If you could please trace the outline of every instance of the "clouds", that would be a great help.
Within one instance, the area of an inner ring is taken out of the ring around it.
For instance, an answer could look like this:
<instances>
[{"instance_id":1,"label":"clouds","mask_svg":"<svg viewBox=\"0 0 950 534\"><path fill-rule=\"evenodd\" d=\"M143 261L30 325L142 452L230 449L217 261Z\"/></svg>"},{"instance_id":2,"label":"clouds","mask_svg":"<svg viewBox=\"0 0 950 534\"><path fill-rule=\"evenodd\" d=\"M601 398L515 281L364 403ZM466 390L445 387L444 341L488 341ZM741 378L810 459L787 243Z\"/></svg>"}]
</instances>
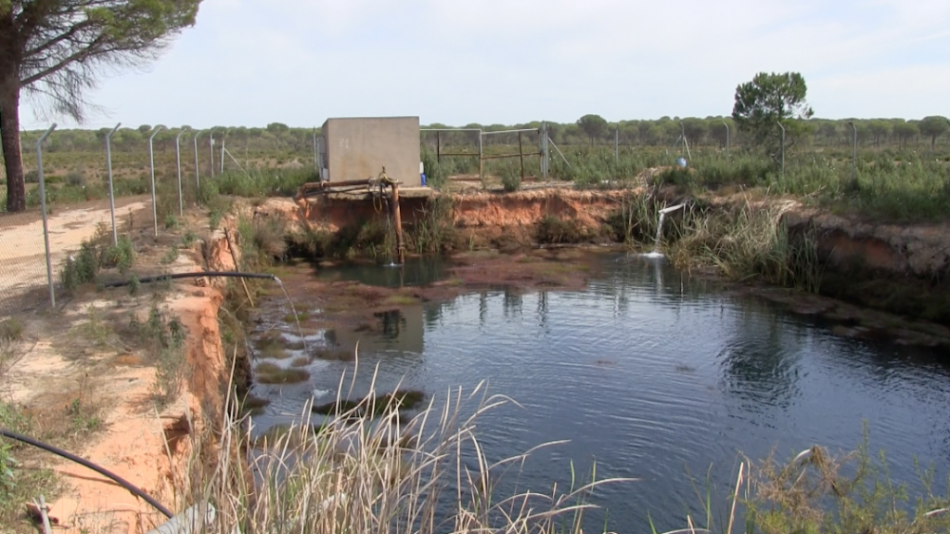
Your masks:
<instances>
[{"instance_id":1,"label":"clouds","mask_svg":"<svg viewBox=\"0 0 950 534\"><path fill-rule=\"evenodd\" d=\"M729 114L735 87L759 71L801 71L810 85L809 98L819 116L919 116L938 113L949 114L938 88L947 86L950 61L942 52L950 46L950 1L850 0L832 3L825 0L673 0L665 2L617 0L318 0L204 0L196 27L186 32L148 74L134 73L106 80L92 100L113 110L113 117L94 118L92 122L223 124L263 125L274 120L302 126L319 124L330 115L420 114L424 123L513 122L541 119L569 121L592 111L613 119Z\"/></svg>"}]
</instances>

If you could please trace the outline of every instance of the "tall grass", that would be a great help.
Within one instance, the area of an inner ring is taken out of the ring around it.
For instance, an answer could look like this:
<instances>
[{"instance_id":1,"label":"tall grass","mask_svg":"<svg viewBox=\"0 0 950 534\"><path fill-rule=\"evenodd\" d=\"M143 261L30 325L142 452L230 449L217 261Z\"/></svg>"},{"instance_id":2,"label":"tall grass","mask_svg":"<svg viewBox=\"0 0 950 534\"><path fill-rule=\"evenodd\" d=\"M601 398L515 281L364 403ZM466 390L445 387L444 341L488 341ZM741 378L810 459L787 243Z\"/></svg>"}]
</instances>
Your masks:
<instances>
[{"instance_id":1,"label":"tall grass","mask_svg":"<svg viewBox=\"0 0 950 534\"><path fill-rule=\"evenodd\" d=\"M736 280L760 279L771 284L817 292L821 282L822 268L818 256L816 239L807 232L792 236L781 217L791 204L780 205L770 204L755 206L747 202L736 208L696 209L688 212L679 226L679 237L670 244L669 255L678 267L687 268L698 265L713 266L726 276Z\"/></svg>"},{"instance_id":2,"label":"tall grass","mask_svg":"<svg viewBox=\"0 0 950 534\"><path fill-rule=\"evenodd\" d=\"M510 401L500 396L488 396L481 385L465 396L460 389L451 393L439 410L432 403L409 421L394 400L382 410L372 405L380 398L396 399L392 396L376 396L375 388L357 405L328 417L321 426L296 425L258 438L246 462L239 457L239 443L253 443L241 421L230 418L224 422L216 469L193 474L179 494L185 502L214 502L219 512L211 532L340 532L408 533L475 532L581 532L585 512L595 505L586 500L594 488L612 481L577 482L573 487L503 496L494 491L502 472L517 468L532 452L496 461L486 456L475 434L476 421L486 412ZM309 407L305 407L303 418L309 417Z\"/></svg>"}]
</instances>

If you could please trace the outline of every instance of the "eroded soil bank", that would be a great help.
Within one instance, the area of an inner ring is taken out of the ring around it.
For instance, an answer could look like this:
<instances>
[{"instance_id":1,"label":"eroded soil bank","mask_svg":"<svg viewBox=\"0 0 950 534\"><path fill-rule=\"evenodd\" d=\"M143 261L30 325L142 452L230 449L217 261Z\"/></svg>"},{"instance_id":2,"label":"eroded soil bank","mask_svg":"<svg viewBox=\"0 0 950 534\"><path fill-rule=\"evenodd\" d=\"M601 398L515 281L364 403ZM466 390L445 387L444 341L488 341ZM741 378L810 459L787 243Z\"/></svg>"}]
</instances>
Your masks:
<instances>
[{"instance_id":1,"label":"eroded soil bank","mask_svg":"<svg viewBox=\"0 0 950 534\"><path fill-rule=\"evenodd\" d=\"M218 314L224 300L221 282L201 277L170 284L144 284L135 292L126 287L105 290L83 285L72 296L60 292L58 309L16 317L24 331L3 347L14 357L0 384L1 400L19 413L28 426L14 429L80 456L120 476L175 512L188 504L193 475L211 467L218 452L216 434L223 414L230 370L222 345ZM36 489L46 496L57 533L142 533L164 523L165 516L106 477L46 452L24 446L12 450L22 467L38 472L50 471L49 482ZM185 228L153 238L150 225L124 229L136 243L136 259L131 272L140 276L164 272L192 272L204 269L233 270L234 264L223 233L212 232L186 246L180 245ZM155 318L180 325L184 333L178 357L179 369L170 370L167 358L156 360L151 340L144 332ZM22 517L0 527L3 532L33 531L29 521ZM202 215L194 212L182 224L196 227L206 224ZM104 277L128 280L131 274L103 273ZM167 261L170 247L179 247L173 261ZM146 211L137 205L133 215L144 218Z\"/></svg>"},{"instance_id":2,"label":"eroded soil bank","mask_svg":"<svg viewBox=\"0 0 950 534\"><path fill-rule=\"evenodd\" d=\"M950 225L944 223L909 225L877 224L859 219L822 212L785 199L783 220L791 232L809 232L816 240L821 268L820 294L859 306L897 314L918 322L931 322L950 327ZM421 196L401 199L400 206L408 243L421 230L431 233L434 225L442 224L443 250L453 252L488 249L512 252L536 247L553 220L569 223L572 240L590 244L617 243L616 217L632 196L648 194L644 191L576 191L562 187L509 193L446 194L439 201ZM316 231L339 235L372 221L382 225L388 217L385 204L365 199L322 198L313 200L270 199L255 208L255 217L276 218L289 222L288 232ZM727 209L744 201L737 199L701 200L712 209ZM862 326L853 306L837 316L853 328ZM668 203L692 200L670 190L651 193ZM500 282L513 275L500 268L485 268ZM763 291L773 298L788 301L787 291ZM830 312L838 305L824 304L818 307ZM911 330L932 331L929 325Z\"/></svg>"}]
</instances>

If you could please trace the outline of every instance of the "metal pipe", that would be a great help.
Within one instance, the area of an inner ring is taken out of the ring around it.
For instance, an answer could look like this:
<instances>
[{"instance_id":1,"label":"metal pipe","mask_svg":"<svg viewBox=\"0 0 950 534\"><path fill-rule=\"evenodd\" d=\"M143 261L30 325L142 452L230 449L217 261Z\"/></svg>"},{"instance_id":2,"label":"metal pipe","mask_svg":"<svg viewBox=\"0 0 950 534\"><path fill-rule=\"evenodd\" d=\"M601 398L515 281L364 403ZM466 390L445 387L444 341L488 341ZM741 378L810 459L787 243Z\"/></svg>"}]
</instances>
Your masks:
<instances>
[{"instance_id":1,"label":"metal pipe","mask_svg":"<svg viewBox=\"0 0 950 534\"><path fill-rule=\"evenodd\" d=\"M196 272L167 274L149 276L138 278L138 283L148 283L189 278L212 277L239 278L269 279L273 280L277 280L276 276L271 274L255 273L245 273L234 271L223 271L219 272L211 271L207 272L201 271ZM127 281L119 281L106 283L101 287L108 288L114 288L127 286L131 284L131 280Z\"/></svg>"},{"instance_id":2,"label":"metal pipe","mask_svg":"<svg viewBox=\"0 0 950 534\"><path fill-rule=\"evenodd\" d=\"M107 171L109 187L110 211L112 227L113 243L117 247L117 232L115 218L114 189L113 182L112 162L111 151L111 137L121 125L119 122L111 131L107 133L104 139L107 163Z\"/></svg>"},{"instance_id":3,"label":"metal pipe","mask_svg":"<svg viewBox=\"0 0 950 534\"><path fill-rule=\"evenodd\" d=\"M190 128L184 127L181 132L178 133L176 137L176 155L177 173L180 216L183 216L183 197L182 192L181 169L180 144L180 138Z\"/></svg>"},{"instance_id":4,"label":"metal pipe","mask_svg":"<svg viewBox=\"0 0 950 534\"><path fill-rule=\"evenodd\" d=\"M227 129L222 137L221 142L220 166L220 174L224 174L224 169L225 161L224 157L226 149L226 139L230 133L231 129Z\"/></svg>"},{"instance_id":5,"label":"metal pipe","mask_svg":"<svg viewBox=\"0 0 950 534\"><path fill-rule=\"evenodd\" d=\"M173 518L172 512L136 486L130 483L124 479L100 466L80 457L59 448L15 432L0 428L0 435L8 438L22 442L58 455L62 457L84 466L112 480L129 491L134 495L141 498L147 502L168 518Z\"/></svg>"},{"instance_id":6,"label":"metal pipe","mask_svg":"<svg viewBox=\"0 0 950 534\"><path fill-rule=\"evenodd\" d=\"M495 131L491 131L483 132L483 135L491 135L508 133L529 132L537 132L540 130L537 128L532 128L528 129L518 129Z\"/></svg>"},{"instance_id":7,"label":"metal pipe","mask_svg":"<svg viewBox=\"0 0 950 534\"><path fill-rule=\"evenodd\" d=\"M54 123L38 140L36 144L37 170L41 203L41 207L46 263L51 306L55 308L55 292L54 288L51 262L46 204L45 183L43 172L42 153L42 145L50 134L54 131L57 125Z\"/></svg>"},{"instance_id":8,"label":"metal pipe","mask_svg":"<svg viewBox=\"0 0 950 534\"><path fill-rule=\"evenodd\" d=\"M148 140L149 146L149 154L151 178L151 190L153 218L154 234L157 239L158 236L157 210L156 203L155 178L155 172L153 152L153 139L164 127L160 125L154 128Z\"/></svg>"},{"instance_id":9,"label":"metal pipe","mask_svg":"<svg viewBox=\"0 0 950 534\"><path fill-rule=\"evenodd\" d=\"M194 145L195 168L196 188L196 203L198 202L200 189L199 166L198 144L197 143L198 138L202 132L199 129L195 134L193 141Z\"/></svg>"},{"instance_id":10,"label":"metal pipe","mask_svg":"<svg viewBox=\"0 0 950 534\"><path fill-rule=\"evenodd\" d=\"M473 131L480 132L482 129L474 128L420 128L420 132L427 132L450 131Z\"/></svg>"},{"instance_id":11,"label":"metal pipe","mask_svg":"<svg viewBox=\"0 0 950 534\"><path fill-rule=\"evenodd\" d=\"M213 134L216 128L212 128L209 133L209 141L210 163L210 177L213 178L214 176L214 141Z\"/></svg>"},{"instance_id":12,"label":"metal pipe","mask_svg":"<svg viewBox=\"0 0 950 534\"><path fill-rule=\"evenodd\" d=\"M546 123L542 122L540 130L540 145L539 149L541 153L541 169L544 181L547 181L548 176L549 164L548 138L547 127Z\"/></svg>"},{"instance_id":13,"label":"metal pipe","mask_svg":"<svg viewBox=\"0 0 950 534\"><path fill-rule=\"evenodd\" d=\"M483 142L484 132L478 129L478 145L479 167L479 176L480 180L484 181L484 163Z\"/></svg>"},{"instance_id":14,"label":"metal pipe","mask_svg":"<svg viewBox=\"0 0 950 534\"><path fill-rule=\"evenodd\" d=\"M785 171L785 137L786 131L784 127L780 121L777 123L781 130L781 170L782 176L784 179Z\"/></svg>"},{"instance_id":15,"label":"metal pipe","mask_svg":"<svg viewBox=\"0 0 950 534\"><path fill-rule=\"evenodd\" d=\"M315 167L319 173L319 165L318 150L317 141L316 128L314 128L312 133L313 137L313 143L314 159Z\"/></svg>"}]
</instances>

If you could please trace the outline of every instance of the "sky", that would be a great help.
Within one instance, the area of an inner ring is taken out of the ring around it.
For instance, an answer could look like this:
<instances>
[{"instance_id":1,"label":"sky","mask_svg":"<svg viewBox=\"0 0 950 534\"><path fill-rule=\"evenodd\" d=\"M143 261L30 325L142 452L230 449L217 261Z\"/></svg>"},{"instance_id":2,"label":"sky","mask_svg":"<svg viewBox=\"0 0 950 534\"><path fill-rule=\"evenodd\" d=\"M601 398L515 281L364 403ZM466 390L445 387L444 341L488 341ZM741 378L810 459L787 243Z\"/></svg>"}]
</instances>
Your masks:
<instances>
[{"instance_id":1,"label":"sky","mask_svg":"<svg viewBox=\"0 0 950 534\"><path fill-rule=\"evenodd\" d=\"M261 126L277 121L296 127L320 126L327 117L386 116L419 116L423 124L516 123L537 120L572 122L587 113L597 113L609 121L731 114L736 86L760 72L800 72L808 83L808 100L818 118L921 118L927 115L950 115L950 0L237 0L203 0L195 26L182 32L156 62L130 70L108 73L87 99L98 107L81 126L87 128L122 125ZM40 103L27 100L20 110L23 129L42 129L53 119L63 127L77 126L69 119L39 113Z\"/></svg>"}]
</instances>

